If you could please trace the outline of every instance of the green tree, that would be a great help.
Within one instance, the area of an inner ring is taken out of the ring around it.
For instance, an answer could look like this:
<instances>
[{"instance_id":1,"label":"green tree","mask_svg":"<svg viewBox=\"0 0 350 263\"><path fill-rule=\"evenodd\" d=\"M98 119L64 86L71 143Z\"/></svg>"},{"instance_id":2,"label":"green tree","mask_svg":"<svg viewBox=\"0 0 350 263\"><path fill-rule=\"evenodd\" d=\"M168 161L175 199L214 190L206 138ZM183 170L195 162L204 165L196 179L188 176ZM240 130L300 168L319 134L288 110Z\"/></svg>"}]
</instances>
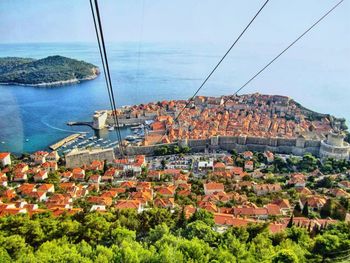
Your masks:
<instances>
[{"instance_id":1,"label":"green tree","mask_svg":"<svg viewBox=\"0 0 350 263\"><path fill-rule=\"evenodd\" d=\"M217 232L216 232L208 225L205 222L198 220L188 224L184 231L184 235L188 240L192 239L196 237L204 241L210 245L211 246L217 246L218 237Z\"/></svg>"},{"instance_id":2,"label":"green tree","mask_svg":"<svg viewBox=\"0 0 350 263\"><path fill-rule=\"evenodd\" d=\"M12 262L10 255L8 254L5 248L0 247L0 263L8 263Z\"/></svg>"},{"instance_id":3,"label":"green tree","mask_svg":"<svg viewBox=\"0 0 350 263\"><path fill-rule=\"evenodd\" d=\"M203 222L209 226L214 226L214 218L213 214L203 209L197 209L195 213L190 217L189 222L193 222L198 220Z\"/></svg>"},{"instance_id":4,"label":"green tree","mask_svg":"<svg viewBox=\"0 0 350 263\"><path fill-rule=\"evenodd\" d=\"M293 251L285 249L281 250L272 258L272 263L295 263L299 262L298 258Z\"/></svg>"},{"instance_id":5,"label":"green tree","mask_svg":"<svg viewBox=\"0 0 350 263\"><path fill-rule=\"evenodd\" d=\"M161 160L161 164L163 171L166 167L167 161L164 159Z\"/></svg>"},{"instance_id":6,"label":"green tree","mask_svg":"<svg viewBox=\"0 0 350 263\"><path fill-rule=\"evenodd\" d=\"M309 217L309 209L308 202L306 201L303 207L302 211L302 215L305 217Z\"/></svg>"},{"instance_id":7,"label":"green tree","mask_svg":"<svg viewBox=\"0 0 350 263\"><path fill-rule=\"evenodd\" d=\"M311 172L317 169L318 162L317 158L312 155L313 154L308 153L304 155L302 159L299 163L299 167L298 168L302 171Z\"/></svg>"},{"instance_id":8,"label":"green tree","mask_svg":"<svg viewBox=\"0 0 350 263\"><path fill-rule=\"evenodd\" d=\"M293 215L297 216L297 217L302 215L302 209L299 202L297 202L295 206L293 211Z\"/></svg>"},{"instance_id":9,"label":"green tree","mask_svg":"<svg viewBox=\"0 0 350 263\"><path fill-rule=\"evenodd\" d=\"M315 239L315 243L313 249L313 253L317 254L322 256L323 260L328 257L335 254L339 251L340 247L340 240L338 236L325 233L327 234L322 235L318 235Z\"/></svg>"}]
</instances>

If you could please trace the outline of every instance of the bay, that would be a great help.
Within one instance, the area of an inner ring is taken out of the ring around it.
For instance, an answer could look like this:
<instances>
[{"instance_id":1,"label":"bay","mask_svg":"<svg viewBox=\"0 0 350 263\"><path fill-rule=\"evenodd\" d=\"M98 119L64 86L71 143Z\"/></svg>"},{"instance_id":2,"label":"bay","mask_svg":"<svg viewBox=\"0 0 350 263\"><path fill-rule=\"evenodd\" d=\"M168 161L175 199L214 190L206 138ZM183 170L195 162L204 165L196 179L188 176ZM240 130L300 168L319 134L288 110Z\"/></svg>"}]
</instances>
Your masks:
<instances>
[{"instance_id":1,"label":"bay","mask_svg":"<svg viewBox=\"0 0 350 263\"><path fill-rule=\"evenodd\" d=\"M70 121L90 121L94 110L109 109L108 95L102 73L97 79L78 84L56 87L29 87L0 85L0 151L9 151L17 153L28 152L45 149L51 144L77 131L93 132L89 127L70 127L65 124ZM187 99L192 95L228 47L220 44L172 43L109 43L107 47L112 79L118 106L173 99ZM348 104L350 98L349 85L350 81L349 50L334 50L328 53L323 50L297 48L292 50L244 89L241 93L250 93L277 94L290 96L310 109L350 119L350 112ZM263 66L284 47L279 46L251 44L237 47L224 62L199 94L216 96L231 94ZM25 44L0 44L0 57L9 56L40 58L52 55L60 55L83 60L101 66L97 45L93 43L27 43ZM101 137L115 139L115 133L103 131ZM123 136L129 133L129 129L122 129Z\"/></svg>"}]
</instances>

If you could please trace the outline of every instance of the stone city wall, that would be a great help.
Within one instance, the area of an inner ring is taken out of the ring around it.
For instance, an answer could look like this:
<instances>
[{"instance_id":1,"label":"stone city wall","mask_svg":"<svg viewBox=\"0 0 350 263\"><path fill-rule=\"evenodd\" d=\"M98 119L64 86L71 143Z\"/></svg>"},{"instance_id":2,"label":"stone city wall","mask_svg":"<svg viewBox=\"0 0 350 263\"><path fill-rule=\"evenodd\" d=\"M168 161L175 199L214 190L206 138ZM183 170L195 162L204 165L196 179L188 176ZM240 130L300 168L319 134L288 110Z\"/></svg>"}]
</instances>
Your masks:
<instances>
[{"instance_id":1,"label":"stone city wall","mask_svg":"<svg viewBox=\"0 0 350 263\"><path fill-rule=\"evenodd\" d=\"M65 156L66 166L68 168L82 167L84 164L89 164L93 161L95 160L111 162L115 159L115 156L113 148L109 148L109 149L100 150L96 150L88 151L90 150L77 151L73 151Z\"/></svg>"},{"instance_id":2,"label":"stone city wall","mask_svg":"<svg viewBox=\"0 0 350 263\"><path fill-rule=\"evenodd\" d=\"M286 154L304 155L306 153L311 153L317 156L319 155L320 141L308 140L303 139L301 143L298 139L276 138L249 137L245 136L219 136L208 139L187 140L187 144L193 152L199 152L204 151L207 149L212 150L216 149L231 150L235 150L238 152L243 152L248 150L253 151L269 151L277 153ZM141 146L139 147L135 146L127 147L127 155L135 155L139 154L152 155L154 154L155 149L163 145L175 145L174 144L167 144L148 146ZM181 145L183 145L185 141L181 140Z\"/></svg>"}]
</instances>

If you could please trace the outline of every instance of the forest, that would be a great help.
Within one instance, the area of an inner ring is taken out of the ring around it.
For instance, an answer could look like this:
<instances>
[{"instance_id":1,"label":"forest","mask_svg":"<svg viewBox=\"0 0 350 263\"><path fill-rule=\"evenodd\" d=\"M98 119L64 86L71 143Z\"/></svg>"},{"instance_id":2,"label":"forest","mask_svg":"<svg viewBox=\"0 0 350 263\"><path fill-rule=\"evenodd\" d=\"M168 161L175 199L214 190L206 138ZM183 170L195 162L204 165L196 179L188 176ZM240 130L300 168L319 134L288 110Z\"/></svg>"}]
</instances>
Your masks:
<instances>
[{"instance_id":1,"label":"forest","mask_svg":"<svg viewBox=\"0 0 350 263\"><path fill-rule=\"evenodd\" d=\"M239 228L232 227L220 232L215 225L212 214L204 210L199 210L189 217L180 209L173 212L166 209L156 209L146 210L139 214L135 211L126 209L109 212L80 213L73 215L64 214L58 217L54 217L49 213L42 214L9 216L0 218L0 262L149 262L279 262L283 263L302 262L345 262L349 259L350 249L350 223L340 223L322 228L315 228L311 231L296 226L291 222L285 231L273 234L269 232L266 224L254 224Z\"/></svg>"},{"instance_id":2,"label":"forest","mask_svg":"<svg viewBox=\"0 0 350 263\"><path fill-rule=\"evenodd\" d=\"M0 58L0 83L13 84L35 85L44 83L48 85L54 82L86 79L87 78L92 78L99 73L98 67L92 64L61 56L56 55L37 60L29 58L24 58L10 57Z\"/></svg>"}]
</instances>

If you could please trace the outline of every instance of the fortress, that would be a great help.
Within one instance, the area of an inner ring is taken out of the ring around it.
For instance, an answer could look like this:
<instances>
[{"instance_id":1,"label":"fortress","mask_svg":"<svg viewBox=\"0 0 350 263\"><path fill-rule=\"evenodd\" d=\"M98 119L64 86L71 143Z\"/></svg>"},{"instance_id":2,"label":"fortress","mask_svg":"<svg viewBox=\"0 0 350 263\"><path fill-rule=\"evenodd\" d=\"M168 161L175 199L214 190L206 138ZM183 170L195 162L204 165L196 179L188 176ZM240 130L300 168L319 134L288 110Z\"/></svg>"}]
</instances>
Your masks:
<instances>
[{"instance_id":1,"label":"fortress","mask_svg":"<svg viewBox=\"0 0 350 263\"><path fill-rule=\"evenodd\" d=\"M321 158L321 159L326 158L330 158L347 160L349 159L350 145L350 144L344 141L345 135L341 133L338 133L332 132L328 134L327 140L322 140L321 143L319 154Z\"/></svg>"},{"instance_id":2,"label":"fortress","mask_svg":"<svg viewBox=\"0 0 350 263\"><path fill-rule=\"evenodd\" d=\"M157 148L162 145L170 145L189 146L193 151L234 150L240 152L248 150L255 151L271 151L276 153L300 155L311 153L322 158L349 159L350 145L344 141L345 137L341 131L347 129L344 119L338 119L328 114L317 113L306 108L287 96L255 94L214 97L196 96L188 106L186 100L172 100L122 107L115 112L119 118L119 122L123 124L150 122L149 128L142 142L137 145L127 142L126 153L131 155L138 154L152 155ZM101 123L109 123L113 112L97 112L94 116L94 127L102 127ZM180 118L178 112L182 112Z\"/></svg>"},{"instance_id":3,"label":"fortress","mask_svg":"<svg viewBox=\"0 0 350 263\"><path fill-rule=\"evenodd\" d=\"M92 161L97 160L111 162L115 159L115 156L113 148L109 148L107 149L101 149L85 150L81 150L75 149L73 150L69 153L65 155L66 165L67 168L81 167L82 165L91 163Z\"/></svg>"},{"instance_id":4,"label":"fortress","mask_svg":"<svg viewBox=\"0 0 350 263\"><path fill-rule=\"evenodd\" d=\"M301 156L307 153L310 153L323 159L328 158L333 158L339 160L349 160L350 145L346 142L344 142L344 135L341 133L330 133L327 139L321 140L315 140L305 139L302 135L295 139L275 138L264 138L245 136L240 137L230 136L218 136L207 139L189 140L185 139L173 143L152 145L148 146L128 146L125 152L129 155L145 154L146 155L153 155L156 149L159 147L167 145L177 145L181 147L189 146L193 152L203 152L215 150L235 150L238 152L249 151L261 151L259 152L269 151L282 154L291 154Z\"/></svg>"}]
</instances>

